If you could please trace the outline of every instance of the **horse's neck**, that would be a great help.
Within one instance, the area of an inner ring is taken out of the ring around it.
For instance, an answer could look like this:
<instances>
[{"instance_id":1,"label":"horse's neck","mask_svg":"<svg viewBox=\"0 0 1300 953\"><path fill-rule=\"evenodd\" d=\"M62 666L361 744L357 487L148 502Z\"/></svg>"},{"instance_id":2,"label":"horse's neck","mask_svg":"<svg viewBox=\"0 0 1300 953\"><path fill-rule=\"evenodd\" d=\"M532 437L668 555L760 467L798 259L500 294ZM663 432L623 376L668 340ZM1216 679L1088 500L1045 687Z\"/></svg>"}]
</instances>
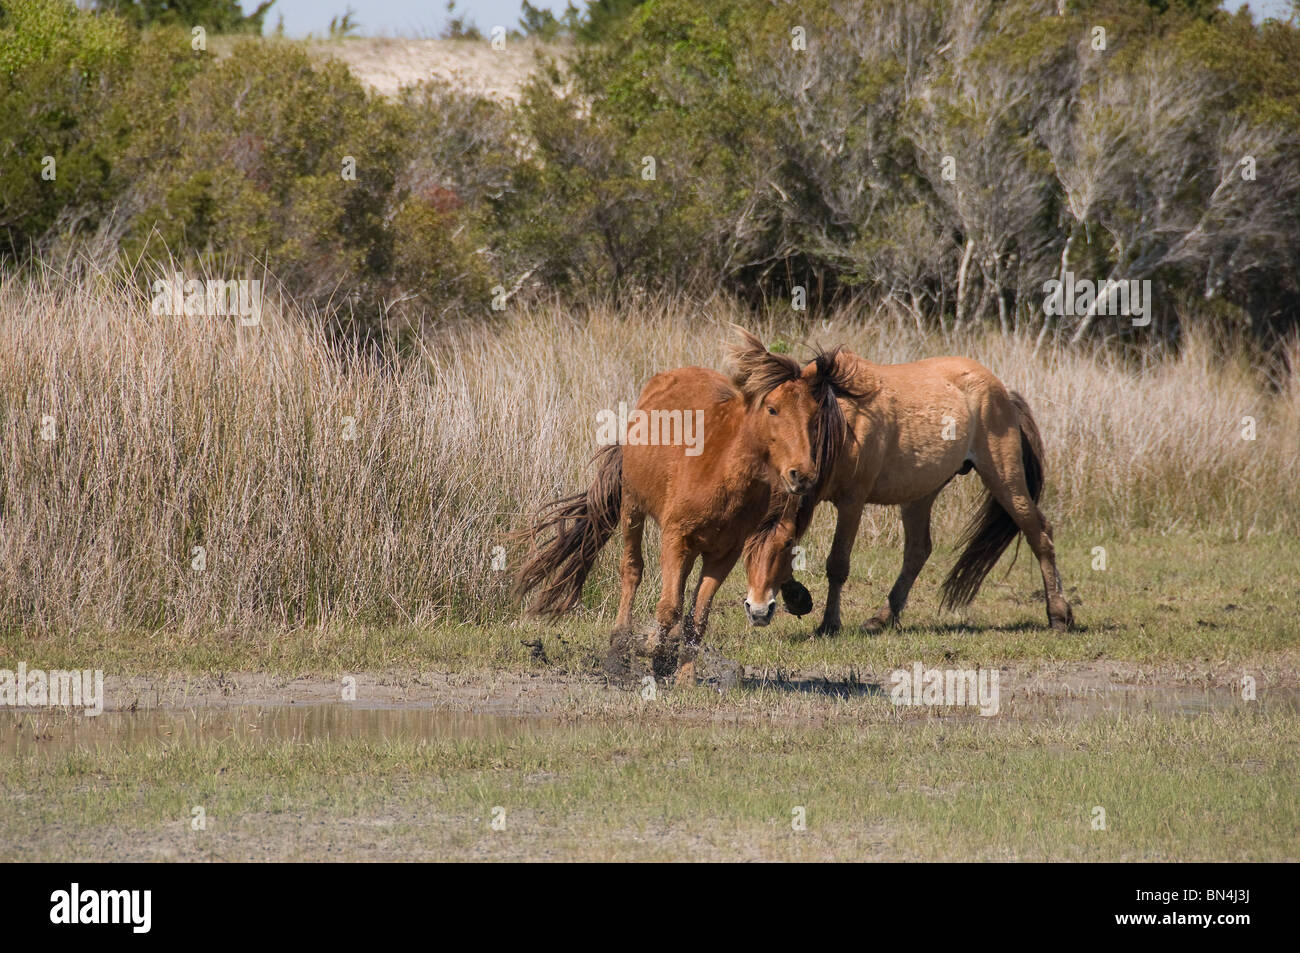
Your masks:
<instances>
[{"instance_id":1,"label":"horse's neck","mask_svg":"<svg viewBox=\"0 0 1300 953\"><path fill-rule=\"evenodd\" d=\"M851 378L854 392L859 396L852 401L861 405L866 405L880 391L882 384L880 371L882 366L851 352L845 351L841 354L851 362Z\"/></svg>"},{"instance_id":2,"label":"horse's neck","mask_svg":"<svg viewBox=\"0 0 1300 953\"><path fill-rule=\"evenodd\" d=\"M732 429L733 437L729 444L722 449L726 459L730 461L730 469L751 481L767 480L764 473L764 457L757 431L757 416L742 404L737 409L739 416L736 426Z\"/></svg>"}]
</instances>

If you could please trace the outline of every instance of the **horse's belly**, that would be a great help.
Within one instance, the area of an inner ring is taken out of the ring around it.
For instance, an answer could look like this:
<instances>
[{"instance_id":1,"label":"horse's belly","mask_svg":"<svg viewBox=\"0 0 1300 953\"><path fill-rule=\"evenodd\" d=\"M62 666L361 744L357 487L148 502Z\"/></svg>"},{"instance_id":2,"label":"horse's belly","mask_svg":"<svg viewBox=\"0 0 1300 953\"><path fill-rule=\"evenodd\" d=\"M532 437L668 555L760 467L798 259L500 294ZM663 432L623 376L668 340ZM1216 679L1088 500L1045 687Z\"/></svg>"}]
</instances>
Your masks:
<instances>
[{"instance_id":1,"label":"horse's belly","mask_svg":"<svg viewBox=\"0 0 1300 953\"><path fill-rule=\"evenodd\" d=\"M892 477L887 480L878 480L865 502L881 505L901 505L931 494L942 488L960 468L954 468L941 479L917 476L903 479Z\"/></svg>"},{"instance_id":2,"label":"horse's belly","mask_svg":"<svg viewBox=\"0 0 1300 953\"><path fill-rule=\"evenodd\" d=\"M882 505L898 505L918 499L938 491L963 468L967 457L966 442L955 442L942 452L922 451L906 454L896 454L888 456L873 480L865 502Z\"/></svg>"}]
</instances>

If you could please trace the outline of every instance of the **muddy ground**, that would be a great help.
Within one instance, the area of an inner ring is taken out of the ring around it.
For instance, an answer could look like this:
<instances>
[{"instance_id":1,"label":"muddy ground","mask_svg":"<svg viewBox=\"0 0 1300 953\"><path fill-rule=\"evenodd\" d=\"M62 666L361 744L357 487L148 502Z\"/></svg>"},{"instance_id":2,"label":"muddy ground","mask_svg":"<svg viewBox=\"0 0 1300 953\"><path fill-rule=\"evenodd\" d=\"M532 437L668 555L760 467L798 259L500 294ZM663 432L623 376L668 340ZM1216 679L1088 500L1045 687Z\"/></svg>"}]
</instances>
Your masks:
<instances>
[{"instance_id":1,"label":"muddy ground","mask_svg":"<svg viewBox=\"0 0 1300 953\"><path fill-rule=\"evenodd\" d=\"M603 711L612 705L619 708L633 692L600 676L554 672L368 672L332 679L317 677L286 678L253 672L227 673L214 676L125 677L105 676L105 711L316 704L344 701L344 677L355 678L355 704L372 708L432 708L492 715L538 715ZM1300 691L1300 672L1289 668L1244 670L1236 665L1196 663L1149 665L1112 661L1004 665L1000 670L1000 687L1004 701L1019 697L1074 698L1119 694L1175 697L1192 693L1239 693L1243 674L1254 676L1259 693ZM797 672L741 667L735 675L725 671L729 691L768 688L830 699L889 693L889 671ZM717 685L717 679L707 666L702 669L705 689ZM673 690L660 681L656 690L670 695Z\"/></svg>"},{"instance_id":2,"label":"muddy ground","mask_svg":"<svg viewBox=\"0 0 1300 953\"><path fill-rule=\"evenodd\" d=\"M1300 706L1300 672L1288 665L1138 664L1111 661L1017 664L999 668L1000 713L985 719L972 708L893 707L887 671L781 672L735 666L706 652L702 687L683 690L662 682L621 687L596 674L559 670L392 671L291 678L249 671L209 676L106 677L105 712L100 718L55 710L0 712L0 765L16 758L23 776L0 792L0 858L12 860L212 861L673 859L731 860L1293 859L1294 822L1274 793L1293 783L1284 734ZM1129 826L1112 840L1089 839L1078 797L1102 797ZM792 836L783 799L816 805L817 825ZM509 803L509 835L492 830L487 811ZM1046 845L1020 837L1025 816L1052 835ZM1242 674L1256 678L1260 709L1241 699ZM1167 824L1208 812L1213 822L1165 831ZM211 815L204 830L191 826L196 803ZM970 843L951 844L952 831L975 830ZM736 683L721 693L709 682L722 676Z\"/></svg>"}]
</instances>

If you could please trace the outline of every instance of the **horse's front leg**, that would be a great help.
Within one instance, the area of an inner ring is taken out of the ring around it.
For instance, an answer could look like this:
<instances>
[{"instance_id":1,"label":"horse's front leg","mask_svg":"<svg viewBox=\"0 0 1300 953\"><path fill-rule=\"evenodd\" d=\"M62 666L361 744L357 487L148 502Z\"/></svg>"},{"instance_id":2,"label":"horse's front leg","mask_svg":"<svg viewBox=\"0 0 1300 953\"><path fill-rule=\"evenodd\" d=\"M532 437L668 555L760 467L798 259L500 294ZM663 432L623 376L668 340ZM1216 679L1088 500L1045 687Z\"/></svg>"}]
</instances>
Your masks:
<instances>
[{"instance_id":1,"label":"horse's front leg","mask_svg":"<svg viewBox=\"0 0 1300 953\"><path fill-rule=\"evenodd\" d=\"M661 596L656 608L656 629L646 640L646 653L656 660L656 674L661 668L671 670L681 632L680 625L683 605L685 584L696 555L680 535L665 531L661 551L661 571L662 583Z\"/></svg>"},{"instance_id":2,"label":"horse's front leg","mask_svg":"<svg viewBox=\"0 0 1300 953\"><path fill-rule=\"evenodd\" d=\"M862 503L837 505L837 519L833 542L826 564L828 583L828 593L822 622L816 630L816 635L834 635L841 630L841 593L850 571L852 548L855 542L864 506Z\"/></svg>"},{"instance_id":3,"label":"horse's front leg","mask_svg":"<svg viewBox=\"0 0 1300 953\"><path fill-rule=\"evenodd\" d=\"M676 675L676 684L681 685L693 685L696 677L696 659L707 625L712 603L718 589L738 560L742 549L738 549L720 556L714 555L705 556L701 572L700 584L696 594L692 618L686 629L683 647L679 657L679 665Z\"/></svg>"}]
</instances>

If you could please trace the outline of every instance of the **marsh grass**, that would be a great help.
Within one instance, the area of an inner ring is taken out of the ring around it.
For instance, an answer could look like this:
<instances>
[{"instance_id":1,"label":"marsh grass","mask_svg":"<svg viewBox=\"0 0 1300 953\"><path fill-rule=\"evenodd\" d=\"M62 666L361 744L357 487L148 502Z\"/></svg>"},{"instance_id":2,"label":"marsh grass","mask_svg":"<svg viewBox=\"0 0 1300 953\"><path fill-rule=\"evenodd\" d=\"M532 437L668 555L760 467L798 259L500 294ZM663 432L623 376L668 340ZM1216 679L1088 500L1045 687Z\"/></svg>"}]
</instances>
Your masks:
<instances>
[{"instance_id":1,"label":"marsh grass","mask_svg":"<svg viewBox=\"0 0 1300 953\"><path fill-rule=\"evenodd\" d=\"M518 557L507 540L542 501L586 485L598 410L634 400L642 383L658 370L690 364L717 365L727 322L739 321L800 354L804 342L845 345L882 363L957 352L981 360L1029 399L1047 441L1047 513L1065 534L1188 533L1227 540L1296 533L1300 523L1300 379L1282 374L1269 386L1240 359L1193 338L1174 356L1061 350L1034 355L1032 342L998 337L927 338L888 316L842 312L801 325L780 313L757 320L727 300L643 299L569 309L557 303L516 304L494 324L434 327L409 351L362 352L330 339L314 316L269 300L258 327L241 327L233 317L156 317L136 287L103 277L65 281L49 275L4 280L0 300L0 626L33 634L91 629L157 633L268 632L513 621L520 610L507 596L507 573ZM950 489L937 511L936 537L953 537L976 503L974 479ZM615 595L613 545L587 587L587 607L608 611ZM863 531L886 544L897 538L893 511L873 510ZM832 515L823 511L809 540L810 551L824 553ZM1246 416L1256 418L1257 440L1240 436ZM505 571L492 569L497 546L507 549ZM193 568L197 546L205 550L205 569ZM48 441L41 432L47 415L56 429Z\"/></svg>"}]
</instances>

